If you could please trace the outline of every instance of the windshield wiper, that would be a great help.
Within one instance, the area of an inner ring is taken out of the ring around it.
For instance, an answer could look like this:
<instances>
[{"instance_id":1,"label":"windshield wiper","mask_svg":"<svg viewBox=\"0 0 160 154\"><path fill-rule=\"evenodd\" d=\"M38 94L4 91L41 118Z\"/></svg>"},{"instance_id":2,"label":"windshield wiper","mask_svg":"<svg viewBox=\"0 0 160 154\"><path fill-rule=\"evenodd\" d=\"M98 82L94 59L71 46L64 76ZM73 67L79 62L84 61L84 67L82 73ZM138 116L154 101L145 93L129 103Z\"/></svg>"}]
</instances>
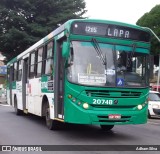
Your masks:
<instances>
[{"instance_id":1,"label":"windshield wiper","mask_svg":"<svg viewBox=\"0 0 160 154\"><path fill-rule=\"evenodd\" d=\"M133 44L132 46L133 50L131 52L129 57L127 52L127 62L126 67L130 67L132 63L132 59L134 55L136 47L136 44Z\"/></svg>"},{"instance_id":2,"label":"windshield wiper","mask_svg":"<svg viewBox=\"0 0 160 154\"><path fill-rule=\"evenodd\" d=\"M105 53L105 58L103 55L100 47L96 39L94 38L92 38L92 42L95 44L93 45L97 53L97 54L102 62L103 65L107 66L107 60L106 55Z\"/></svg>"}]
</instances>

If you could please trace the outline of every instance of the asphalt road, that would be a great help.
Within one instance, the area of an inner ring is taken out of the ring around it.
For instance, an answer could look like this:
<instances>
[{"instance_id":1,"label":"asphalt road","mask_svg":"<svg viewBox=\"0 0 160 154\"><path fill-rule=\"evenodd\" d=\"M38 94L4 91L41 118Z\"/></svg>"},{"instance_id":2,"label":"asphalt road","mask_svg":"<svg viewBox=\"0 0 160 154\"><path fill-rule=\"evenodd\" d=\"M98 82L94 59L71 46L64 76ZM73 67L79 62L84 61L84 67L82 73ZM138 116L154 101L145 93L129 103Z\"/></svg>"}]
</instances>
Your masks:
<instances>
[{"instance_id":1,"label":"asphalt road","mask_svg":"<svg viewBox=\"0 0 160 154\"><path fill-rule=\"evenodd\" d=\"M143 125L135 125L119 126L115 126L112 131L107 132L101 131L100 126L80 125L62 125L62 129L58 131L51 131L46 128L45 124L45 120L39 117L32 115L16 116L13 108L5 104L0 104L0 145L124 145L160 145L160 119L149 119L148 123ZM63 153L71 154L78 153L76 154L82 153L89 154L93 153L94 154L108 153L113 154L117 153L124 154L132 154L136 151L120 151L122 152L116 151L109 152L107 151L87 151L83 152L78 150L78 146L77 147L77 151L70 151L62 152L64 151L52 152L40 152L43 153L58 153L56 154ZM147 154L154 153L158 153L160 152L148 151L140 151L141 154L143 153ZM11 152L5 152L0 152L6 154L11 153ZM27 153L26 151L22 153ZM16 152L12 152L13 153L18 153Z\"/></svg>"}]
</instances>

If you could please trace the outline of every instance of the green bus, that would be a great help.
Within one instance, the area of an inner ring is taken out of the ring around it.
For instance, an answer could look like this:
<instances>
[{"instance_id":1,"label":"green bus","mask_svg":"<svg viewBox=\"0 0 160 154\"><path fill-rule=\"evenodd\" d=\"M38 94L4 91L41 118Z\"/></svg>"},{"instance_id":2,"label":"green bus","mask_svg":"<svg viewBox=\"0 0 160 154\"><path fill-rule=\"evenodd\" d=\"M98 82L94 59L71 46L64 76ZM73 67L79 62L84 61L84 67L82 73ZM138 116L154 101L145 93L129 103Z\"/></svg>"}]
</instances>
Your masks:
<instances>
[{"instance_id":1,"label":"green bus","mask_svg":"<svg viewBox=\"0 0 160 154\"><path fill-rule=\"evenodd\" d=\"M150 32L142 27L113 21L88 19L74 19L68 21L13 59L7 64L8 76L7 100L9 104L13 106L17 115L24 113L29 113L44 117L46 118L46 124L49 129L55 130L59 128L60 122L78 124L87 124L100 125L103 130L111 130L115 125L138 124L143 124L147 122L148 102L147 100L149 91L149 66L150 44Z\"/></svg>"}]
</instances>

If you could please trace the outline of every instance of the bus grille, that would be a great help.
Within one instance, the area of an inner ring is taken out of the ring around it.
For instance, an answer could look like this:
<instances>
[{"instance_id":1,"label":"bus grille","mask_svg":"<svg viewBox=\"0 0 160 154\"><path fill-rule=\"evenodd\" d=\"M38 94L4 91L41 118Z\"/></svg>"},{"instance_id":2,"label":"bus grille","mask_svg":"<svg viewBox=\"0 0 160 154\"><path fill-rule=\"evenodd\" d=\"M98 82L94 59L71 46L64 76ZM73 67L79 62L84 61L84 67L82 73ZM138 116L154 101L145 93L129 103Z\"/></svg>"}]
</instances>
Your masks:
<instances>
[{"instance_id":1,"label":"bus grille","mask_svg":"<svg viewBox=\"0 0 160 154\"><path fill-rule=\"evenodd\" d=\"M107 109L116 109L119 110L119 109L123 110L121 109L126 110L132 110L138 105L127 105L129 106L121 105L122 106L118 105L120 106L116 105L115 106L111 105L112 106L108 105L107 106L105 105L100 105L94 104L90 104L94 109L98 108L96 109L100 108Z\"/></svg>"},{"instance_id":2,"label":"bus grille","mask_svg":"<svg viewBox=\"0 0 160 154\"><path fill-rule=\"evenodd\" d=\"M92 97L96 97L107 98L105 97L109 98L107 97L122 98L138 98L140 97L142 93L141 92L127 91L120 91L104 90L85 90L87 96Z\"/></svg>"}]
</instances>

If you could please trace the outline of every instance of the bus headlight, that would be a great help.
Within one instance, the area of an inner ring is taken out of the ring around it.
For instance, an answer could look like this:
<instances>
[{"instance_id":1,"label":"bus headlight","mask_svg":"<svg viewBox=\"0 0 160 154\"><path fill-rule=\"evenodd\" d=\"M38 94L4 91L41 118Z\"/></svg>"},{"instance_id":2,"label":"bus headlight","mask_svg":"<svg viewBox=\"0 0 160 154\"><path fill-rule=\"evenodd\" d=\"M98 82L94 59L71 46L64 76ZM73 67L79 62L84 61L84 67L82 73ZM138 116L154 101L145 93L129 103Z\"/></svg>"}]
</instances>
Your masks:
<instances>
[{"instance_id":1,"label":"bus headlight","mask_svg":"<svg viewBox=\"0 0 160 154\"><path fill-rule=\"evenodd\" d=\"M89 107L88 103L84 103L83 106L84 109L88 109Z\"/></svg>"},{"instance_id":2,"label":"bus headlight","mask_svg":"<svg viewBox=\"0 0 160 154\"><path fill-rule=\"evenodd\" d=\"M142 109L142 105L138 105L137 107L140 111Z\"/></svg>"}]
</instances>

